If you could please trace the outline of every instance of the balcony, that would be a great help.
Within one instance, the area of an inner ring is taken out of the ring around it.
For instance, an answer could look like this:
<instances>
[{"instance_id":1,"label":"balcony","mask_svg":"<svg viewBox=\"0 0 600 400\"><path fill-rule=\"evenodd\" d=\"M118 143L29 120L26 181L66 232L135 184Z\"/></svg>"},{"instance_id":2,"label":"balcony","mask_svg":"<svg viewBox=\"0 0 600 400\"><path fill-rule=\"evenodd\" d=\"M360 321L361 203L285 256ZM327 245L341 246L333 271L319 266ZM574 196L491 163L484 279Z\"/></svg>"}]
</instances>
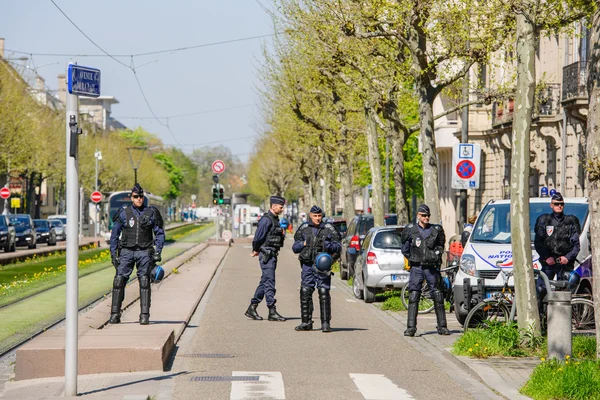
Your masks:
<instances>
[{"instance_id":1,"label":"balcony","mask_svg":"<svg viewBox=\"0 0 600 400\"><path fill-rule=\"evenodd\" d=\"M587 61L578 61L563 68L562 99L563 102L579 98L583 98L587 100L588 96L587 89L587 79L588 75L587 68Z\"/></svg>"},{"instance_id":2,"label":"balcony","mask_svg":"<svg viewBox=\"0 0 600 400\"><path fill-rule=\"evenodd\" d=\"M514 99L508 99L504 100L496 101L492 103L492 127L509 123L512 123L514 110Z\"/></svg>"},{"instance_id":3,"label":"balcony","mask_svg":"<svg viewBox=\"0 0 600 400\"><path fill-rule=\"evenodd\" d=\"M533 114L534 118L541 116L553 116L558 114L559 110L560 103L561 85L558 83L547 83L544 89L539 91L536 96L535 106Z\"/></svg>"}]
</instances>

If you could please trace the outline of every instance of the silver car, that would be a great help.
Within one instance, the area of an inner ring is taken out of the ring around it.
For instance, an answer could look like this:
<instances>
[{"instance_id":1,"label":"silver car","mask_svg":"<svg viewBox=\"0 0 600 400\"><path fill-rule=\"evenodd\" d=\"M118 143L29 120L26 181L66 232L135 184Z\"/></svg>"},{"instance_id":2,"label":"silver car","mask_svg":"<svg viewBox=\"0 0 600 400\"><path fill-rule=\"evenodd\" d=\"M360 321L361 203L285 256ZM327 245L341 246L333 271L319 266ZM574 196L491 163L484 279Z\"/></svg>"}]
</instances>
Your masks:
<instances>
[{"instance_id":1,"label":"silver car","mask_svg":"<svg viewBox=\"0 0 600 400\"><path fill-rule=\"evenodd\" d=\"M396 226L383 226L371 228L366 235L361 247L361 251L356 260L353 283L353 290L355 297L369 303L373 302L377 292L389 289L400 289L408 284L409 273L405 268L405 258L401 251L401 244L400 235L405 226L394 225Z\"/></svg>"},{"instance_id":2,"label":"silver car","mask_svg":"<svg viewBox=\"0 0 600 400\"><path fill-rule=\"evenodd\" d=\"M57 219L48 219L48 222L53 229L54 227L54 229L56 233L56 240L60 240L61 241L66 240L66 231L64 226L61 220Z\"/></svg>"}]
</instances>

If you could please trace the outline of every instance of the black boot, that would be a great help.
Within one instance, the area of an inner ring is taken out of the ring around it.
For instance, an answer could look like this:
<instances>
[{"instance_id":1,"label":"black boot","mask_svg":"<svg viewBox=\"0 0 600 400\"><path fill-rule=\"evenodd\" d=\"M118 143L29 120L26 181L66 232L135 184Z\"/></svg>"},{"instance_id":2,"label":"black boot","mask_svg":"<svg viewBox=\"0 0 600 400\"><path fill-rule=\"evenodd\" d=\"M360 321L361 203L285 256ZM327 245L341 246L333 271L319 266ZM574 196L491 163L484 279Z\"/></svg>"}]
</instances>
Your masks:
<instances>
[{"instance_id":1,"label":"black boot","mask_svg":"<svg viewBox=\"0 0 600 400\"><path fill-rule=\"evenodd\" d=\"M407 323L407 328L404 333L405 336L413 337L416 332L417 319L419 299L420 299L420 292L416 291L410 291L409 296L408 314Z\"/></svg>"},{"instance_id":2,"label":"black boot","mask_svg":"<svg viewBox=\"0 0 600 400\"><path fill-rule=\"evenodd\" d=\"M295 327L295 331L308 331L312 330L313 326L312 315L312 294L314 289L310 287L306 287L302 286L300 292L301 316L302 322L299 326Z\"/></svg>"},{"instance_id":3,"label":"black boot","mask_svg":"<svg viewBox=\"0 0 600 400\"><path fill-rule=\"evenodd\" d=\"M319 293L320 307L322 330L323 333L328 333L332 331L330 326L331 314L331 300L329 290L324 288L318 288Z\"/></svg>"},{"instance_id":4,"label":"black boot","mask_svg":"<svg viewBox=\"0 0 600 400\"><path fill-rule=\"evenodd\" d=\"M256 309L258 305L259 304L251 303L245 313L246 316L254 320L263 320L263 318L259 315L258 314L256 310Z\"/></svg>"},{"instance_id":5,"label":"black boot","mask_svg":"<svg viewBox=\"0 0 600 400\"><path fill-rule=\"evenodd\" d=\"M149 319L151 296L150 280L149 276L143 276L139 278L140 290L140 305L141 311L139 321L141 325L149 325Z\"/></svg>"},{"instance_id":6,"label":"black boot","mask_svg":"<svg viewBox=\"0 0 600 400\"><path fill-rule=\"evenodd\" d=\"M443 335L450 335L450 332L447 327L446 317L444 303L444 298L443 293L437 290L433 291L434 306L437 322L437 330L438 334Z\"/></svg>"},{"instance_id":7,"label":"black boot","mask_svg":"<svg viewBox=\"0 0 600 400\"><path fill-rule=\"evenodd\" d=\"M272 305L269 309L268 320L271 321L282 321L280 322L286 321L286 318L285 318L279 314L278 313L275 305Z\"/></svg>"},{"instance_id":8,"label":"black boot","mask_svg":"<svg viewBox=\"0 0 600 400\"><path fill-rule=\"evenodd\" d=\"M111 324L116 324L120 323L121 319L121 309L122 303L124 299L126 279L125 277L120 276L116 275L113 282L112 299L111 314L109 322Z\"/></svg>"}]
</instances>

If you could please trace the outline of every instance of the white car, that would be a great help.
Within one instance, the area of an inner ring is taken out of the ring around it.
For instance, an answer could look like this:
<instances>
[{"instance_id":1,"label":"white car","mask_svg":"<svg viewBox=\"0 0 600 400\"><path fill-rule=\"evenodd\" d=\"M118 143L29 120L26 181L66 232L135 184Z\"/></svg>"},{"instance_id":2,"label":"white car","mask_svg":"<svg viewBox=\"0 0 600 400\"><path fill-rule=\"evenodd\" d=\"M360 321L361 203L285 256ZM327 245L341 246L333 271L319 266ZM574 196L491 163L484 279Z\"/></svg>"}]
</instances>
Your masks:
<instances>
[{"instance_id":1,"label":"white car","mask_svg":"<svg viewBox=\"0 0 600 400\"><path fill-rule=\"evenodd\" d=\"M355 297L369 303L374 302L376 293L388 289L401 289L408 284L410 272L405 269L405 258L401 251L401 244L400 235L405 226L394 225L374 227L370 229L365 237L355 263L353 285L353 290Z\"/></svg>"},{"instance_id":2,"label":"white car","mask_svg":"<svg viewBox=\"0 0 600 400\"><path fill-rule=\"evenodd\" d=\"M57 219L61 221L66 233L67 225L67 216L65 215L51 215L47 217L48 220L55 219Z\"/></svg>"}]
</instances>

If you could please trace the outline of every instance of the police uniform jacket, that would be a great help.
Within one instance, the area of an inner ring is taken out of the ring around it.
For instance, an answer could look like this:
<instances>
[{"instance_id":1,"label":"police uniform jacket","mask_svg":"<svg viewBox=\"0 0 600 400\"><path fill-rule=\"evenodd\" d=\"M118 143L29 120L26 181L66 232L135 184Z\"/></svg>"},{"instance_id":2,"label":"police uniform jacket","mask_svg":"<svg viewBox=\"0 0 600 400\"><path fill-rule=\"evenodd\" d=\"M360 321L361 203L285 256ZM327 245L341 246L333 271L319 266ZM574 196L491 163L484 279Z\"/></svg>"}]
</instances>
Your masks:
<instances>
[{"instance_id":1,"label":"police uniform jacket","mask_svg":"<svg viewBox=\"0 0 600 400\"><path fill-rule=\"evenodd\" d=\"M556 258L563 256L567 258L570 264L574 262L580 250L579 236L581 232L580 224L578 218L572 215L566 215L563 213L549 213L540 215L536 221L534 245L536 251L540 257L540 261L543 265L547 265L545 260L550 257Z\"/></svg>"},{"instance_id":2,"label":"police uniform jacket","mask_svg":"<svg viewBox=\"0 0 600 400\"><path fill-rule=\"evenodd\" d=\"M155 241L157 255L161 253L164 245L165 235L162 217L156 207L152 206L143 206L139 208L132 205L124 206L115 216L113 228L111 233L110 244L111 255L115 258L119 244L119 238L122 233L121 242L121 247L137 250L142 250L149 249Z\"/></svg>"},{"instance_id":3,"label":"police uniform jacket","mask_svg":"<svg viewBox=\"0 0 600 400\"><path fill-rule=\"evenodd\" d=\"M307 222L302 224L297 230L294 236L294 243L291 248L295 254L300 253L299 259L302 264L309 265L313 264L317 254L323 252L333 255L341 252L341 236L336 228L332 224L323 222L319 225L315 225L311 222Z\"/></svg>"},{"instance_id":4,"label":"police uniform jacket","mask_svg":"<svg viewBox=\"0 0 600 400\"><path fill-rule=\"evenodd\" d=\"M262 216L258 223L257 228L252 244L252 248L254 252L260 252L261 248L269 249L277 252L283 245L285 237L285 233L280 226L279 218L269 210L269 211Z\"/></svg>"},{"instance_id":5,"label":"police uniform jacket","mask_svg":"<svg viewBox=\"0 0 600 400\"><path fill-rule=\"evenodd\" d=\"M402 244L402 252L409 261L409 266L419 266L417 265L440 267L445 244L445 234L441 225L429 224L424 228L417 224L408 224L402 232L401 236Z\"/></svg>"}]
</instances>

